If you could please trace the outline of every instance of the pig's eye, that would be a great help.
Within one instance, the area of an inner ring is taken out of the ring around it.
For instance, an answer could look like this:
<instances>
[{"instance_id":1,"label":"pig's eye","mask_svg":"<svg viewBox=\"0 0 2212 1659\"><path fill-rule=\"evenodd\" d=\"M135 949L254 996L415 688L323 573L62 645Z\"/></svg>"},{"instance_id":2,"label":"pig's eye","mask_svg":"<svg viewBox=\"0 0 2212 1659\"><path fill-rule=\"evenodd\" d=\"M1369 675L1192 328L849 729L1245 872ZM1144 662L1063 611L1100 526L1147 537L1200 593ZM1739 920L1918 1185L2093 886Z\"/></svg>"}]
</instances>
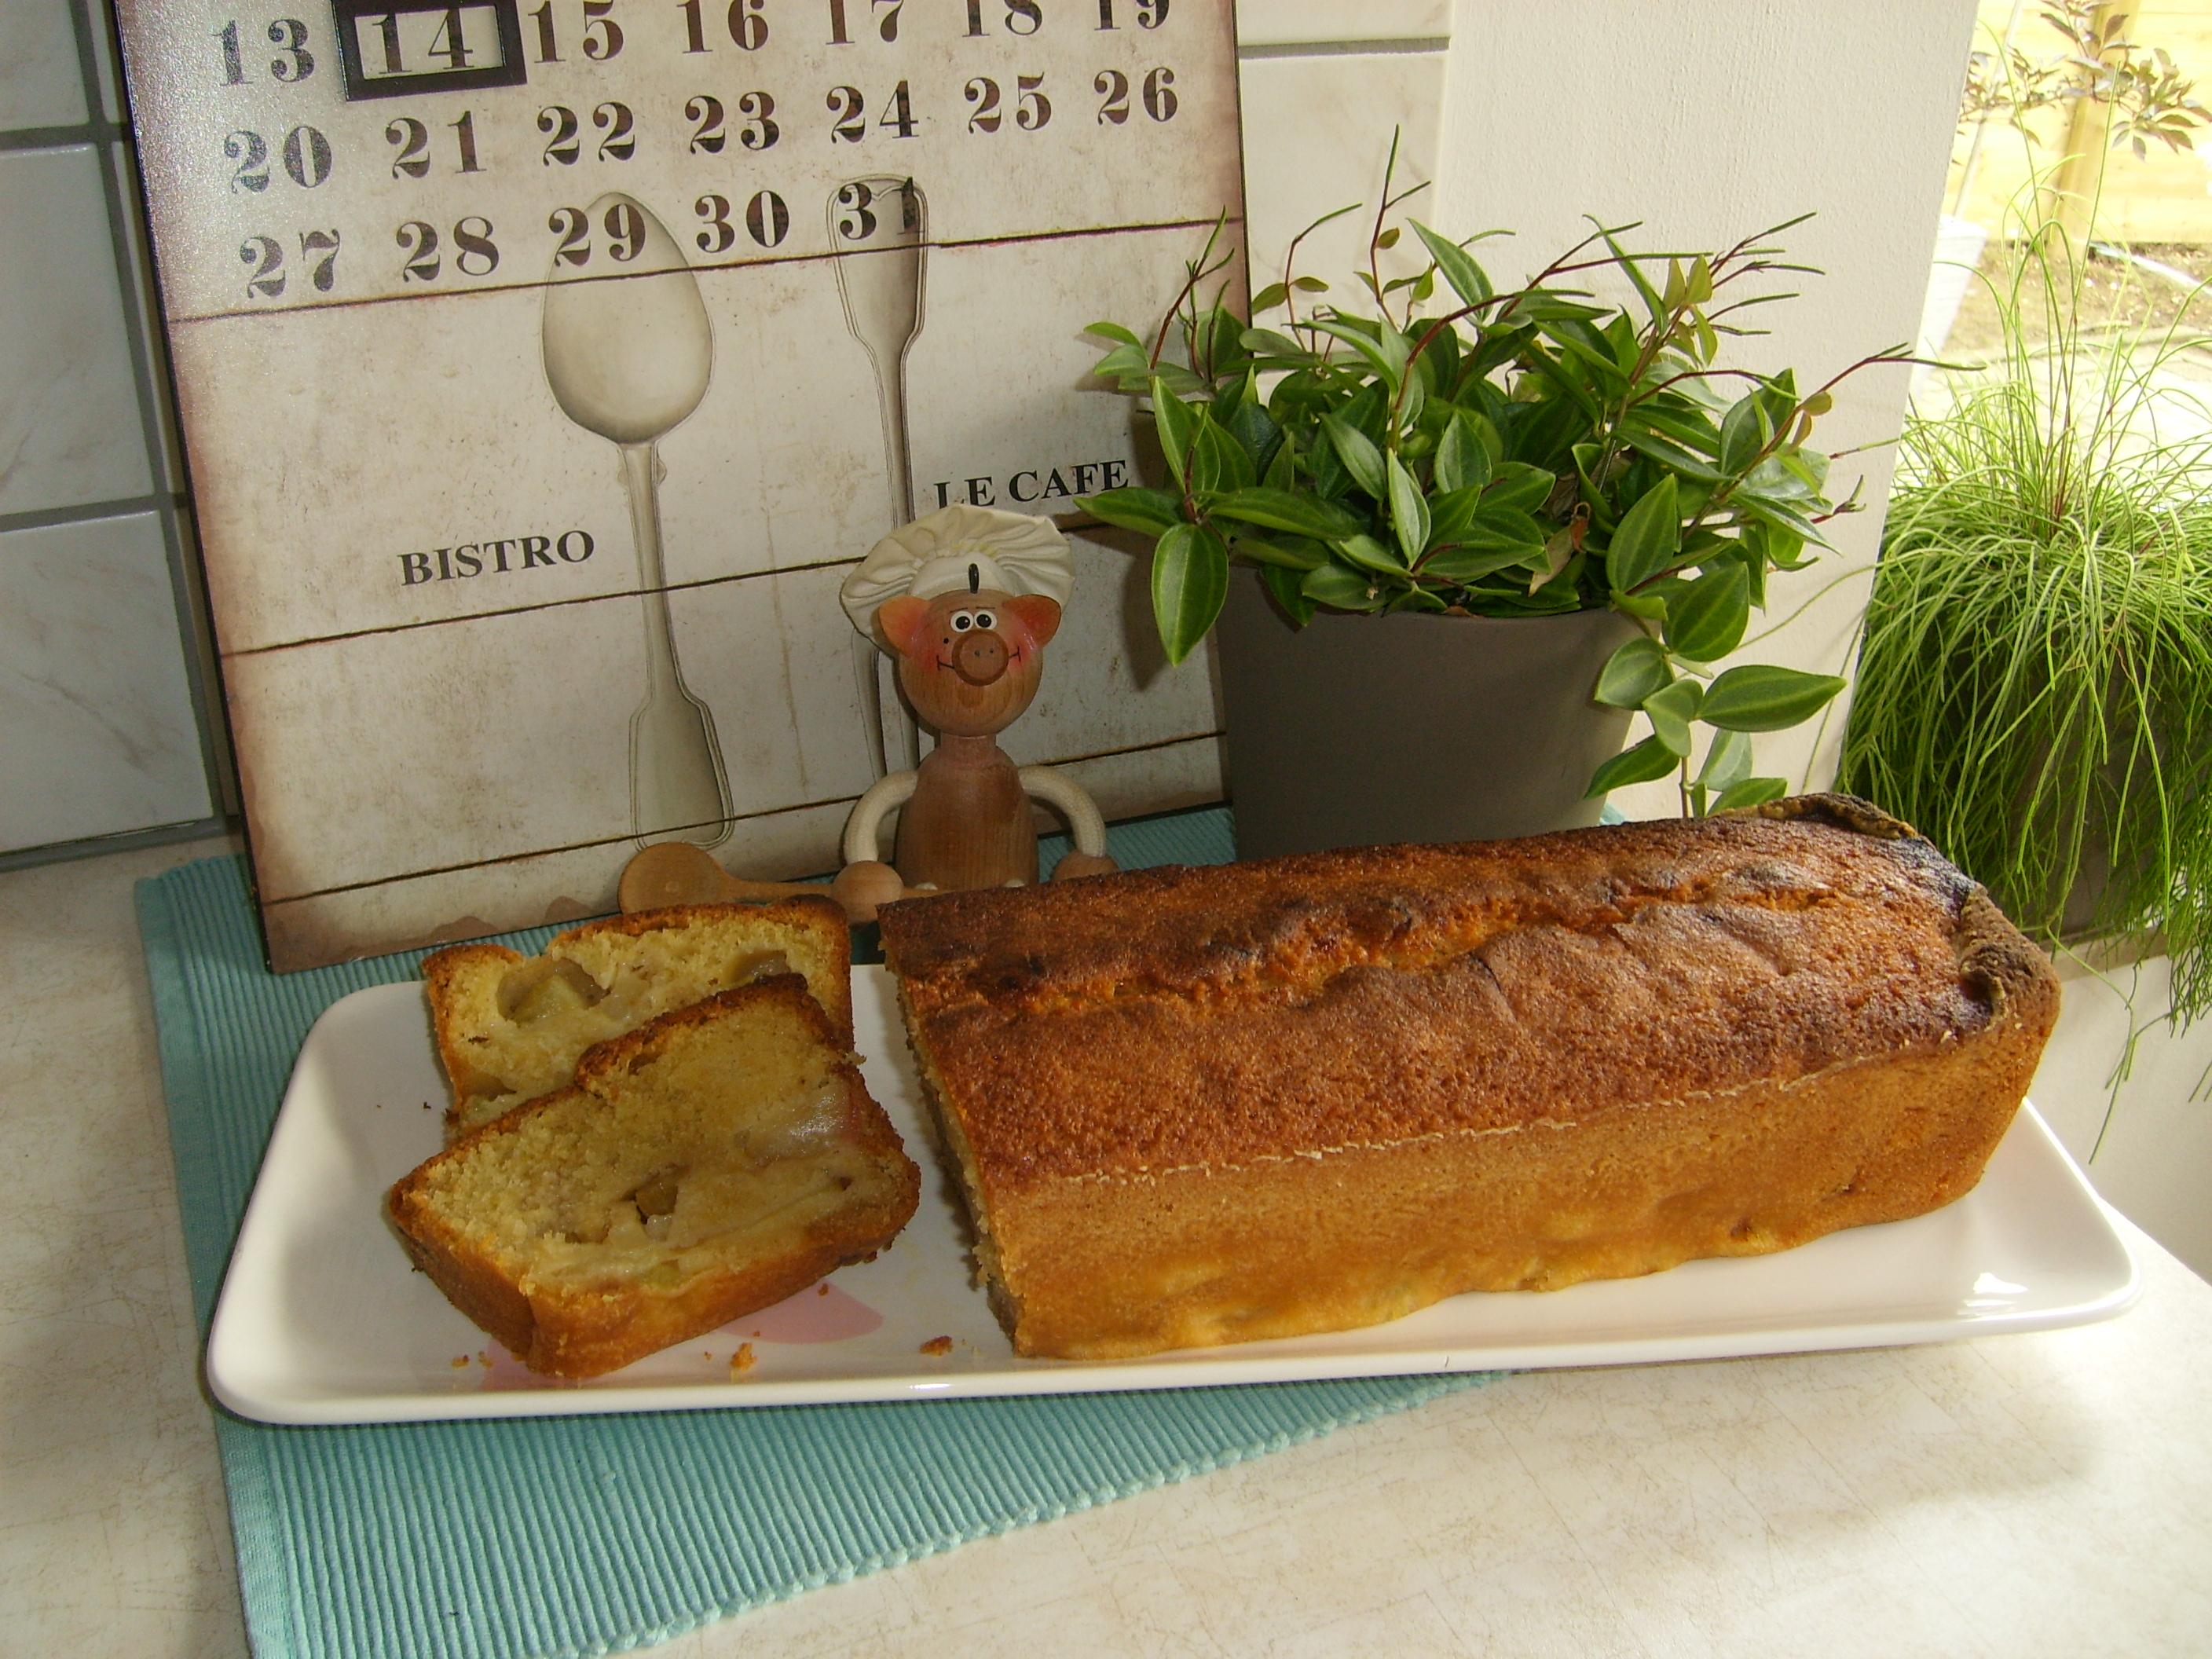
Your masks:
<instances>
[{"instance_id":1,"label":"pig's eye","mask_svg":"<svg viewBox=\"0 0 2212 1659\"><path fill-rule=\"evenodd\" d=\"M951 625L957 633L969 631L973 625L973 619L969 612L957 612L951 617Z\"/></svg>"},{"instance_id":2,"label":"pig's eye","mask_svg":"<svg viewBox=\"0 0 2212 1659\"><path fill-rule=\"evenodd\" d=\"M989 629L995 628L994 616L988 611L975 612L974 620L975 628Z\"/></svg>"}]
</instances>

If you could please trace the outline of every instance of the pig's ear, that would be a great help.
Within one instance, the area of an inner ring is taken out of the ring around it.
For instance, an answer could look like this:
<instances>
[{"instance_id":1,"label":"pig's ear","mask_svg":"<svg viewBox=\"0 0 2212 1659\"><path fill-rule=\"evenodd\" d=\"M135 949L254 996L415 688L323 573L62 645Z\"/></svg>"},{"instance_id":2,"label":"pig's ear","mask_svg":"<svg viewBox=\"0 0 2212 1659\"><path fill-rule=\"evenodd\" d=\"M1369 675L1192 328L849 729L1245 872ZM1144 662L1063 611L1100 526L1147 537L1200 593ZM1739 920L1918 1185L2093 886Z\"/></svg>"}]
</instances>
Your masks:
<instances>
[{"instance_id":1,"label":"pig's ear","mask_svg":"<svg viewBox=\"0 0 2212 1659\"><path fill-rule=\"evenodd\" d=\"M903 658L913 653L927 619L928 601L909 595L891 598L883 602L875 612L873 626L878 641L896 654Z\"/></svg>"},{"instance_id":2,"label":"pig's ear","mask_svg":"<svg viewBox=\"0 0 2212 1659\"><path fill-rule=\"evenodd\" d=\"M1000 610L1012 615L1029 635L1029 643L1032 648L1042 649L1054 636L1061 617L1061 608L1058 602L1046 595L1024 595L1008 599L999 606Z\"/></svg>"}]
</instances>

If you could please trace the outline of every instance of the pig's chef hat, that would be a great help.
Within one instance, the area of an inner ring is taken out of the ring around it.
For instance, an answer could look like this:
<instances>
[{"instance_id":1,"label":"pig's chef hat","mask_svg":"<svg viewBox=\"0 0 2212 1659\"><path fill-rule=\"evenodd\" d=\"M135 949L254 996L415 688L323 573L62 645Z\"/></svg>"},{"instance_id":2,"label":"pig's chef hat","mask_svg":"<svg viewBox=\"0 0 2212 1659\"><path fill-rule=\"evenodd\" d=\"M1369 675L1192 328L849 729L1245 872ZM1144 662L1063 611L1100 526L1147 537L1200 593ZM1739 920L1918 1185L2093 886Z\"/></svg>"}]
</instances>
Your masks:
<instances>
[{"instance_id":1,"label":"pig's chef hat","mask_svg":"<svg viewBox=\"0 0 2212 1659\"><path fill-rule=\"evenodd\" d=\"M856 629L870 635L876 610L886 600L903 594L927 599L948 592L989 589L1012 595L1042 594L1064 605L1073 582L1072 555L1066 539L1047 519L960 504L937 510L885 536L843 580L840 600Z\"/></svg>"}]
</instances>

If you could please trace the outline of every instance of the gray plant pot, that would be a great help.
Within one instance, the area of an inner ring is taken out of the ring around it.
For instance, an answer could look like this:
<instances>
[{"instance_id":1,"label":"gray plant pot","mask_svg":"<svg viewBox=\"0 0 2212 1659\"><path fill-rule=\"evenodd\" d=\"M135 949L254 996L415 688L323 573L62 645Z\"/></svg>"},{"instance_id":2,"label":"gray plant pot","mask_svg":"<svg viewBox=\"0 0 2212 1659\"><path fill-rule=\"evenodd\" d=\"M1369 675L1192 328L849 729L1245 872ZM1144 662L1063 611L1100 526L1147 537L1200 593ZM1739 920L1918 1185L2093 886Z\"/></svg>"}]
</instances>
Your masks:
<instances>
[{"instance_id":1,"label":"gray plant pot","mask_svg":"<svg viewBox=\"0 0 2212 1659\"><path fill-rule=\"evenodd\" d=\"M1593 703L1590 694L1605 659L1636 630L1610 611L1521 620L1407 614L1376 617L1325 613L1296 630L1256 582L1238 571L1216 635L1227 720L1227 764L1239 855L1249 858L1344 846L1503 838L1597 823L1603 801L1581 798L1594 769L1624 746L1631 714Z\"/></svg>"}]
</instances>

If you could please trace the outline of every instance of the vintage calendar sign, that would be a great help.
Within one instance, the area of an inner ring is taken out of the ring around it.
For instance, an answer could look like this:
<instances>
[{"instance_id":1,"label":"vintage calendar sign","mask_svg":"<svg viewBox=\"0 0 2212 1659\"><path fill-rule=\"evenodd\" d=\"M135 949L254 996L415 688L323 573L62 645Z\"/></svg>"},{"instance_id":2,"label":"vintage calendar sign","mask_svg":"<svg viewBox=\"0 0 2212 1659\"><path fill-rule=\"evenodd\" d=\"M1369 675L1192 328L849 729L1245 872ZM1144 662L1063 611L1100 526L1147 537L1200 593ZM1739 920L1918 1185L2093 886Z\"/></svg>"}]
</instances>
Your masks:
<instances>
[{"instance_id":1,"label":"vintage calendar sign","mask_svg":"<svg viewBox=\"0 0 2212 1659\"><path fill-rule=\"evenodd\" d=\"M1074 495L1134 479L1134 434L1127 403L1091 379L1091 320L1157 319L1216 223L1235 249L1243 218L1233 21L1225 0L120 0L127 65L252 854L272 964L284 969L609 909L618 871L641 842L683 836L761 877L831 868L846 807L901 750L897 717L835 599L843 573L897 522L955 501L1069 515ZM1073 763L1112 812L1139 811L1218 793L1217 724L1204 674L1161 672L1143 598L1141 561L1078 534L1078 585L1042 697L1014 736L1021 761Z\"/></svg>"}]
</instances>

